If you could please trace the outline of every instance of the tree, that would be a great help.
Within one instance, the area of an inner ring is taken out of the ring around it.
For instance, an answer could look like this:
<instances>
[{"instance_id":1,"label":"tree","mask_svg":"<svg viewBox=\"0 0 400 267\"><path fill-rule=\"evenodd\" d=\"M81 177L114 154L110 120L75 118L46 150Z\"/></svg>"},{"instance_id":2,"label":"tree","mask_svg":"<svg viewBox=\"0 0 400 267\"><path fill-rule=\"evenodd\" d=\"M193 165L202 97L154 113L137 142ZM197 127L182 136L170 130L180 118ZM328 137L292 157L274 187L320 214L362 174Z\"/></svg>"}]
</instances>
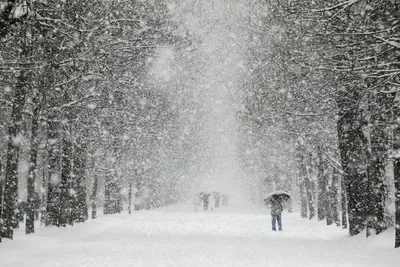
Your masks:
<instances>
[{"instance_id":1,"label":"tree","mask_svg":"<svg viewBox=\"0 0 400 267\"><path fill-rule=\"evenodd\" d=\"M318 220L323 221L321 220L327 219L328 224L332 224L328 221L330 210L328 199L328 193L327 188L328 184L326 171L325 168L325 164L323 156L323 149L320 143L317 148L318 166L317 164L318 170L318 208L317 212L318 216Z\"/></svg>"},{"instance_id":2,"label":"tree","mask_svg":"<svg viewBox=\"0 0 400 267\"><path fill-rule=\"evenodd\" d=\"M11 121L8 132L8 142L7 155L6 172L3 196L3 207L1 216L2 220L1 229L0 228L2 237L13 239L13 229L17 223L15 211L18 198L18 167L19 153L21 142L21 128L23 121L22 114L25 102L27 86L28 72L24 71L22 66L19 72L14 90L13 104L11 114ZM28 49L29 41L25 38L18 57L23 58L28 56ZM26 33L24 30L21 34Z\"/></svg>"},{"instance_id":3,"label":"tree","mask_svg":"<svg viewBox=\"0 0 400 267\"><path fill-rule=\"evenodd\" d=\"M371 1L337 2L327 6L324 2L318 3L321 8L314 8L313 12L321 12L321 17L330 18L325 24L324 31L318 33L327 41L331 41L332 50L322 55L326 58L325 68L339 73L335 77L341 77L342 83L337 95L339 114L346 117L341 119L338 124L341 155L348 195L350 234L354 235L360 232L364 227L368 226L367 236L371 227L377 234L386 228L384 221L385 190L384 171L385 160L388 149L386 144L387 134L384 124L386 120L384 115L391 106L391 94L381 94L386 88L385 84L391 83L393 78L392 61L396 57L393 49L395 44L389 41L393 36L390 30L396 23L399 6L397 2L381 0L383 1ZM364 136L369 123L372 127L369 136ZM353 128L343 135L343 128L349 126ZM370 111L366 111L365 106L373 107ZM361 186L362 181L369 181ZM370 192L367 197L363 192ZM366 155L364 151L372 151ZM345 120L345 124L340 124Z\"/></svg>"},{"instance_id":4,"label":"tree","mask_svg":"<svg viewBox=\"0 0 400 267\"><path fill-rule=\"evenodd\" d=\"M86 188L88 182L86 172L88 151L105 151L112 147L112 158L116 158L111 171L116 175L113 179L117 188L118 210L122 205L119 191L126 178L122 176L122 157L128 155L133 143L142 135L138 128L145 129L145 133L154 136L150 139L155 144L161 144L165 134L169 138L176 137L171 124L155 123L155 119L170 123L171 105L165 109L167 101L161 101L157 93L147 96L137 91L145 91L152 86L147 81L147 74L151 67L148 58L155 55L160 45L177 45L183 39L173 34L174 27L165 2L121 1L90 1L85 3L58 1L47 3L40 1L2 1L0 13L0 38L7 36L1 43L0 70L2 74L0 83L8 89L1 93L0 101L6 103L1 109L5 110L6 120L1 122L1 132L8 126L9 130L9 148L5 156L8 160L4 191L5 199L1 206L1 218L5 218L1 234L11 238L15 220L14 210L17 199L17 168L19 156L19 140L22 127L30 130L30 168L28 180L28 196L27 233L33 233L33 197L39 182L36 177L39 172L48 173L43 181L46 185L46 214L42 214L47 225L63 225L83 221L87 218ZM141 102L152 98L152 108L140 110ZM96 175L93 193L93 203L100 185ZM139 156L151 155L155 161L157 153L145 151ZM23 109L27 97L27 109ZM132 101L120 101L125 97ZM107 129L112 135L105 135ZM38 159L45 161L38 165ZM121 132L114 127L121 127ZM5 140L0 140L2 147Z\"/></svg>"},{"instance_id":5,"label":"tree","mask_svg":"<svg viewBox=\"0 0 400 267\"><path fill-rule=\"evenodd\" d=\"M393 154L394 174L395 196L395 248L400 247L400 159L398 156L398 152L400 149L400 128L398 124L399 122L399 107L397 102L393 113L396 119L395 124L393 128L394 133L393 134L394 138L393 143L393 148L394 156Z\"/></svg>"},{"instance_id":6,"label":"tree","mask_svg":"<svg viewBox=\"0 0 400 267\"><path fill-rule=\"evenodd\" d=\"M38 90L34 90L32 100L33 109L32 113L31 128L31 137L30 144L31 144L29 160L29 170L27 188L27 200L26 225L26 234L34 233L34 226L36 202L37 200L35 197L35 182L37 174L37 164L38 146L39 142L38 138L39 118L41 109L42 99L41 100L43 92Z\"/></svg>"},{"instance_id":7,"label":"tree","mask_svg":"<svg viewBox=\"0 0 400 267\"><path fill-rule=\"evenodd\" d=\"M249 114L258 125L267 123L284 125L285 130L294 135L307 136L307 149L321 159L334 159L339 153L341 164L335 167L343 171L342 201L348 207L342 207L342 224L347 224L346 209L349 214L349 230L351 235L356 235L367 227L367 235L372 228L378 234L388 226L384 216L387 197L387 183L384 173L384 167L387 161L389 131L386 125L391 124L388 114L393 107L394 86L398 86L398 65L396 61L398 49L397 32L399 3L392 1L336 1L329 3L322 1L305 2L301 1L269 1L267 8L263 2L261 10L254 25L261 28L254 32L261 33L257 40L263 40L263 34L269 32L269 38L261 44L268 49L268 56L264 58L268 65L261 61L252 73L257 85L250 95ZM317 123L324 125L321 129L328 128L329 135L323 137L324 142L329 140L328 153L318 154L318 144L315 137L324 133L309 126ZM328 109L338 114L337 118L325 119L322 112ZM283 96L290 89L290 97L284 103L278 93ZM314 89L312 93L300 91L304 85ZM320 105L328 96L332 107L326 102ZM289 113L291 118L286 121L284 113ZM319 206L319 214L323 214L323 206ZM264 53L258 52L259 58L263 58ZM326 180L321 182L321 190L324 186ZM334 175L332 184L338 179ZM316 172L311 166L310 173ZM331 210L331 205L324 207ZM282 108L285 104L290 107ZM338 146L338 151L333 147Z\"/></svg>"}]
</instances>

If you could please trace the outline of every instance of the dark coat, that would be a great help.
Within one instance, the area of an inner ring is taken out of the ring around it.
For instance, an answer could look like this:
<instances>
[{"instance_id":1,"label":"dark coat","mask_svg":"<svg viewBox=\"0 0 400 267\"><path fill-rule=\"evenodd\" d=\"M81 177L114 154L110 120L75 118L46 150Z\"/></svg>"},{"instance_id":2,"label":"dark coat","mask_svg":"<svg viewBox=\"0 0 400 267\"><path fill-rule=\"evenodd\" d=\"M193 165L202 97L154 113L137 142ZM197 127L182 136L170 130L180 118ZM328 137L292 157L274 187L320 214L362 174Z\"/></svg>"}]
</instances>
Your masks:
<instances>
[{"instance_id":1,"label":"dark coat","mask_svg":"<svg viewBox=\"0 0 400 267\"><path fill-rule=\"evenodd\" d=\"M209 203L210 194L205 194L202 198L203 202L205 203Z\"/></svg>"},{"instance_id":2,"label":"dark coat","mask_svg":"<svg viewBox=\"0 0 400 267\"><path fill-rule=\"evenodd\" d=\"M269 205L271 210L271 214L274 215L281 214L283 209L283 206L281 201L277 199L272 199L269 201Z\"/></svg>"}]
</instances>

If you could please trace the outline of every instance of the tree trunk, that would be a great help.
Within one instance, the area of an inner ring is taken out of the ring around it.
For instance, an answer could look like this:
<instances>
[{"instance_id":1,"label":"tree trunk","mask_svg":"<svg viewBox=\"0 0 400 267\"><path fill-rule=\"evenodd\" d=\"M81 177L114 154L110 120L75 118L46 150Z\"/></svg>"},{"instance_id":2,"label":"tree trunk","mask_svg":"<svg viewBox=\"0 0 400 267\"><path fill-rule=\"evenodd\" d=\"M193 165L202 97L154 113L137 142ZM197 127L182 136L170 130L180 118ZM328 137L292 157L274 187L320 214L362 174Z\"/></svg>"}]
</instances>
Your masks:
<instances>
[{"instance_id":1,"label":"tree trunk","mask_svg":"<svg viewBox=\"0 0 400 267\"><path fill-rule=\"evenodd\" d=\"M91 215L92 219L96 219L97 211L97 207L96 203L97 199L98 181L98 175L97 175L95 167L94 168L94 181L91 198L92 216Z\"/></svg>"},{"instance_id":2,"label":"tree trunk","mask_svg":"<svg viewBox=\"0 0 400 267\"><path fill-rule=\"evenodd\" d=\"M60 212L59 216L60 220L60 225L65 227L68 221L70 223L72 222L68 219L71 215L71 197L70 192L72 180L71 173L71 153L72 145L70 141L68 136L63 137L62 154L61 173L60 196Z\"/></svg>"},{"instance_id":3,"label":"tree trunk","mask_svg":"<svg viewBox=\"0 0 400 267\"><path fill-rule=\"evenodd\" d=\"M13 228L15 228L18 222L17 221L15 212L18 199L18 167L19 155L21 140L21 128L23 120L22 114L25 102L26 94L26 79L25 74L23 71L18 78L18 81L15 87L15 94L11 114L11 124L8 130L9 135L7 153L6 172L3 196L3 208L0 220L2 223L0 227L1 236L6 238L13 239Z\"/></svg>"},{"instance_id":4,"label":"tree trunk","mask_svg":"<svg viewBox=\"0 0 400 267\"><path fill-rule=\"evenodd\" d=\"M341 200L342 220L342 227L343 229L347 229L348 225L347 212L347 197L346 188L343 176L342 175L341 182Z\"/></svg>"},{"instance_id":5,"label":"tree trunk","mask_svg":"<svg viewBox=\"0 0 400 267\"><path fill-rule=\"evenodd\" d=\"M3 206L3 190L4 186L3 171L2 159L0 157L0 220L1 218ZM1 229L2 225L0 221L0 242L2 242L2 237L1 233L2 231Z\"/></svg>"},{"instance_id":6,"label":"tree trunk","mask_svg":"<svg viewBox=\"0 0 400 267\"><path fill-rule=\"evenodd\" d=\"M116 177L114 171L111 176L111 178L109 174L106 178L105 191L104 215L105 214L114 214L119 212L119 188Z\"/></svg>"},{"instance_id":7,"label":"tree trunk","mask_svg":"<svg viewBox=\"0 0 400 267\"><path fill-rule=\"evenodd\" d=\"M396 248L400 247L400 156L399 158L398 156L394 158L394 174L395 194L395 248ZM395 133L394 137L395 139L393 147L395 151L396 155L397 153L397 156L400 150L400 128L398 125L395 129Z\"/></svg>"},{"instance_id":8,"label":"tree trunk","mask_svg":"<svg viewBox=\"0 0 400 267\"><path fill-rule=\"evenodd\" d=\"M106 174L105 189L105 197L103 210L103 214L112 214L112 200L113 202L112 195L112 189L113 191L112 184L112 183L109 172L108 170Z\"/></svg>"},{"instance_id":9,"label":"tree trunk","mask_svg":"<svg viewBox=\"0 0 400 267\"><path fill-rule=\"evenodd\" d=\"M287 202L287 209L289 213L292 213L293 211L293 200L291 197ZM293 178L291 182L291 186L290 195L292 196L294 195L293 192L294 194L293 189ZM165 204L167 205L171 203L168 203L172 201L172 200L168 200Z\"/></svg>"},{"instance_id":10,"label":"tree trunk","mask_svg":"<svg viewBox=\"0 0 400 267\"><path fill-rule=\"evenodd\" d=\"M82 142L82 140L78 139L74 154L74 172L76 176L76 208L74 212L76 216L75 221L79 222L83 222L87 220L88 216L88 208L86 198L86 188L85 179L86 173L86 154L85 147Z\"/></svg>"},{"instance_id":11,"label":"tree trunk","mask_svg":"<svg viewBox=\"0 0 400 267\"><path fill-rule=\"evenodd\" d=\"M327 189L326 191L327 185L326 176L324 172L324 163L322 151L322 147L319 145L317 149L318 157L318 205L317 209L318 213L318 220L321 221L325 219L326 217L327 209L326 211L327 197Z\"/></svg>"},{"instance_id":12,"label":"tree trunk","mask_svg":"<svg viewBox=\"0 0 400 267\"><path fill-rule=\"evenodd\" d=\"M48 178L47 176L47 179L45 173L49 174L48 173L47 171L46 173L44 169L42 170L41 185L44 191L40 190L40 224L42 225L46 225L46 206L47 198L46 191L47 193L47 188L48 182L47 184ZM47 160L45 155L42 156L43 162L44 162Z\"/></svg>"},{"instance_id":13,"label":"tree trunk","mask_svg":"<svg viewBox=\"0 0 400 267\"><path fill-rule=\"evenodd\" d=\"M82 160L80 172L79 187L78 201L79 203L80 211L79 215L80 215L79 221L82 222L88 220L89 215L88 212L87 190L87 170L86 172L87 166L87 148L85 144L82 144L81 148L82 150Z\"/></svg>"},{"instance_id":14,"label":"tree trunk","mask_svg":"<svg viewBox=\"0 0 400 267\"><path fill-rule=\"evenodd\" d=\"M387 160L388 146L388 139L386 123L387 123L387 112L392 107L393 101L393 95L378 93L373 100L370 108L371 118L370 143L370 149L368 167L369 194L370 212L367 232L367 236L370 235L372 228L376 234L378 234L386 230L387 226L385 220L385 208L388 191L386 183L385 168Z\"/></svg>"},{"instance_id":15,"label":"tree trunk","mask_svg":"<svg viewBox=\"0 0 400 267\"><path fill-rule=\"evenodd\" d=\"M107 173L106 179L105 190L104 214L111 214L120 213L122 209L122 203L121 188L119 183L120 181L120 175L118 169L120 162L120 156L117 156L117 160L114 163L114 167L112 171ZM118 155L118 152L115 148L119 146L118 138L115 138L114 141L115 143L114 148L114 155Z\"/></svg>"},{"instance_id":16,"label":"tree trunk","mask_svg":"<svg viewBox=\"0 0 400 267\"><path fill-rule=\"evenodd\" d=\"M128 213L131 214L131 210L132 194L132 181L130 181L129 186L128 201Z\"/></svg>"},{"instance_id":17,"label":"tree trunk","mask_svg":"<svg viewBox=\"0 0 400 267\"><path fill-rule=\"evenodd\" d=\"M48 152L48 179L47 194L46 217L46 226L53 225L60 226L59 217L59 185L60 181L59 168L60 161L59 136L59 129L58 125L57 118L53 113L48 120L48 125L47 138L48 142L47 146Z\"/></svg>"},{"instance_id":18,"label":"tree trunk","mask_svg":"<svg viewBox=\"0 0 400 267\"><path fill-rule=\"evenodd\" d=\"M328 199L327 199L325 200L326 204L325 206L326 214L326 221L327 225L332 225L334 221L332 211L331 201ZM331 189L332 188L328 187L326 193L327 198L329 198L329 197L331 193Z\"/></svg>"},{"instance_id":19,"label":"tree trunk","mask_svg":"<svg viewBox=\"0 0 400 267\"><path fill-rule=\"evenodd\" d=\"M312 203L312 196L308 174L306 156L306 150L303 143L304 141L301 139L296 148L296 155L299 171L299 177L300 175L299 184L300 188L301 206L301 218L307 218L307 209L310 215L310 220L314 213L314 209Z\"/></svg>"},{"instance_id":20,"label":"tree trunk","mask_svg":"<svg viewBox=\"0 0 400 267\"><path fill-rule=\"evenodd\" d=\"M299 185L300 186L300 190L301 206L301 218L307 218L307 198L305 186L304 181L301 181Z\"/></svg>"},{"instance_id":21,"label":"tree trunk","mask_svg":"<svg viewBox=\"0 0 400 267\"><path fill-rule=\"evenodd\" d=\"M31 124L30 157L29 162L30 162L28 179L27 186L27 201L26 224L26 228L25 230L26 234L34 233L35 210L36 206L35 187L35 182L37 171L37 165L38 143L39 115L40 115L41 103L41 99L37 90L34 93L32 100L33 104L32 123Z\"/></svg>"},{"instance_id":22,"label":"tree trunk","mask_svg":"<svg viewBox=\"0 0 400 267\"><path fill-rule=\"evenodd\" d=\"M352 88L342 92L342 94L337 102L339 110L339 119L337 123L339 147L343 171L344 171L343 177L347 195L347 200L349 219L349 232L351 236L358 234L366 227L367 216L369 212L368 198L369 196L367 183L365 146L363 141L364 137L362 129L362 117L358 106L361 96L356 88Z\"/></svg>"},{"instance_id":23,"label":"tree trunk","mask_svg":"<svg viewBox=\"0 0 400 267\"><path fill-rule=\"evenodd\" d=\"M313 189L314 189L312 184L310 180L310 167L306 156L303 159L304 163L303 164L305 169L305 173L306 175L304 176L305 186L307 197L308 208L309 214L309 220L313 219L315 215L314 198Z\"/></svg>"},{"instance_id":24,"label":"tree trunk","mask_svg":"<svg viewBox=\"0 0 400 267\"><path fill-rule=\"evenodd\" d=\"M393 147L394 153L393 162L394 174L395 196L395 248L400 247L400 155L400 124L397 122L394 127L393 136ZM397 107L394 112L395 118L400 118L400 111Z\"/></svg>"},{"instance_id":25,"label":"tree trunk","mask_svg":"<svg viewBox=\"0 0 400 267\"><path fill-rule=\"evenodd\" d=\"M332 180L332 185L330 189L330 197L329 197L331 205L330 203L330 205L332 217L332 219L338 227L339 225L340 227L340 222L338 206L338 188L340 176L339 172L337 170L333 169Z\"/></svg>"}]
</instances>

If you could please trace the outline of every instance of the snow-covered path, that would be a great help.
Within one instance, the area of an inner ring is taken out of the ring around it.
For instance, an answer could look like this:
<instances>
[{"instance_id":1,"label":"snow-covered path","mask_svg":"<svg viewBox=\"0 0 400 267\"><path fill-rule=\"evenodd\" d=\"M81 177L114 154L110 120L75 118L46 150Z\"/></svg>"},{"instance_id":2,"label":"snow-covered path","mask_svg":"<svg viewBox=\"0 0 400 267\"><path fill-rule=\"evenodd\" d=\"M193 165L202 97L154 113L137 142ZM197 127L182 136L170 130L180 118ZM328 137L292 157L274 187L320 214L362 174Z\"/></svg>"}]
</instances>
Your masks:
<instances>
[{"instance_id":1,"label":"snow-covered path","mask_svg":"<svg viewBox=\"0 0 400 267\"><path fill-rule=\"evenodd\" d=\"M365 241L364 237L347 238L346 232L336 227L328 227L321 223L299 219L297 214L284 214L284 232L274 232L270 230L270 220L266 211L255 207L234 205L220 209L216 212L193 212L189 205L184 204L153 211L144 211L130 215L125 214L109 216L102 216L98 219L62 229L50 228L39 228L36 234L28 236L23 235L22 231L18 232L14 241L5 240L0 246L0 267L32 266L36 267L43 266L53 267L60 266L82 267L167 266L273 266L294 266L298 267L327 266L396 266L400 261L400 252L392 248L392 231Z\"/></svg>"}]
</instances>

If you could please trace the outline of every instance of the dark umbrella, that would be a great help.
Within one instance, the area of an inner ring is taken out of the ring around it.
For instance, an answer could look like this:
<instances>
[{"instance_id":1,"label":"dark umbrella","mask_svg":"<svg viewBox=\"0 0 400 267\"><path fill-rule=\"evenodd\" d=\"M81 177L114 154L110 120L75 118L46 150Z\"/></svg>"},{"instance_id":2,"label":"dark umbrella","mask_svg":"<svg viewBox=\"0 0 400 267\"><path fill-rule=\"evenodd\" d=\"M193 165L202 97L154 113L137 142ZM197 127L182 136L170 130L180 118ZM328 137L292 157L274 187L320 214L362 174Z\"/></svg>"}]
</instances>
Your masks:
<instances>
[{"instance_id":1,"label":"dark umbrella","mask_svg":"<svg viewBox=\"0 0 400 267\"><path fill-rule=\"evenodd\" d=\"M268 197L265 200L266 203L272 201L286 201L290 199L290 195L287 193L283 191L275 191L271 193L270 193Z\"/></svg>"}]
</instances>

